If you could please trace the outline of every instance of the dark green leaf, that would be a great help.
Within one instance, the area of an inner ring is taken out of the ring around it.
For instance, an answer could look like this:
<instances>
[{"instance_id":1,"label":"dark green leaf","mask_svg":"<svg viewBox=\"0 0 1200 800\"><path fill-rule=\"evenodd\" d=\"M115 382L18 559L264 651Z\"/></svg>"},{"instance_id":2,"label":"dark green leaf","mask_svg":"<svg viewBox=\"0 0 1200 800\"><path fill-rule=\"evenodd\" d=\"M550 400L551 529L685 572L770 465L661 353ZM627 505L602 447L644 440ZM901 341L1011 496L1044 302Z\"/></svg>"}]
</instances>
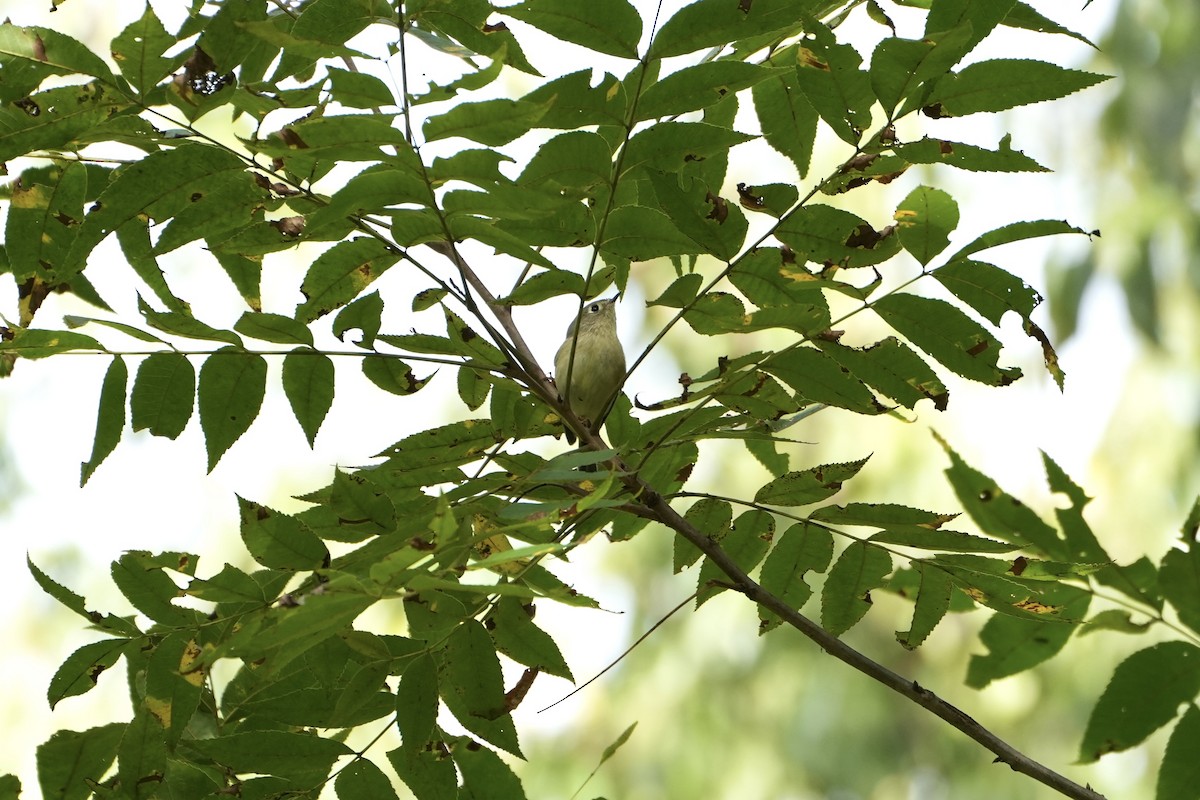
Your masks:
<instances>
[{"instance_id":1,"label":"dark green leaf","mask_svg":"<svg viewBox=\"0 0 1200 800\"><path fill-rule=\"evenodd\" d=\"M546 113L548 106L521 100L497 99L471 103L460 103L446 113L431 117L425 122L423 130L428 141L457 137L494 147L505 145L532 129Z\"/></svg>"},{"instance_id":2,"label":"dark green leaf","mask_svg":"<svg viewBox=\"0 0 1200 800\"><path fill-rule=\"evenodd\" d=\"M997 112L1022 105L1061 98L1106 80L1108 76L1064 68L1044 61L1013 59L996 59L971 64L955 74L950 74L938 81L925 103L938 109L937 116L961 116L981 112Z\"/></svg>"},{"instance_id":3,"label":"dark green leaf","mask_svg":"<svg viewBox=\"0 0 1200 800\"><path fill-rule=\"evenodd\" d=\"M0 339L0 352L12 352L22 357L32 359L43 358L59 353L81 350L91 350L106 352L105 348L91 336L70 331L59 331L23 328L13 329L11 338Z\"/></svg>"},{"instance_id":4,"label":"dark green leaf","mask_svg":"<svg viewBox=\"0 0 1200 800\"><path fill-rule=\"evenodd\" d=\"M731 261L742 248L749 224L740 209L712 192L703 181L692 177L648 171L649 182L653 186L659 209L667 216L671 225L705 251L724 261ZM626 209L636 209L636 206L627 206L617 210L614 215Z\"/></svg>"},{"instance_id":5,"label":"dark green leaf","mask_svg":"<svg viewBox=\"0 0 1200 800\"><path fill-rule=\"evenodd\" d=\"M230 151L223 148L188 142L175 148L151 153L120 171L100 196L93 210L85 218L63 268L67 274L82 270L88 254L108 235L143 213L156 221L176 217L194 204L194 194L200 193L202 199L212 190L224 186L245 187L246 194L237 195L238 202L242 202L253 196L254 183L246 171L246 164ZM196 202L196 208L226 217L220 227L240 227L246 220L237 218L237 210L223 205L226 201L219 192L204 203ZM196 238L213 234L218 217L204 216L200 225L178 225L176 246Z\"/></svg>"},{"instance_id":6,"label":"dark green leaf","mask_svg":"<svg viewBox=\"0 0 1200 800\"><path fill-rule=\"evenodd\" d=\"M521 664L573 681L573 676L558 646L550 636L532 621L533 607L524 605L520 600L512 597L505 597L496 604L491 631L497 650Z\"/></svg>"},{"instance_id":7,"label":"dark green leaf","mask_svg":"<svg viewBox=\"0 0 1200 800\"><path fill-rule=\"evenodd\" d=\"M811 12L807 4L799 4L786 0L756 0L749 4L728 3L722 0L698 0L681 9L663 24L651 47L650 55L655 58L665 58L768 33L779 32L781 37L792 31L798 30L804 17Z\"/></svg>"},{"instance_id":8,"label":"dark green leaf","mask_svg":"<svg viewBox=\"0 0 1200 800\"><path fill-rule=\"evenodd\" d=\"M1125 750L1142 742L1153 732L1176 717L1182 704L1192 702L1200 690L1200 648L1187 642L1174 641L1153 645L1129 656L1115 670L1112 678L1091 713L1081 745L1079 758L1081 762L1090 763L1107 753Z\"/></svg>"},{"instance_id":9,"label":"dark green leaf","mask_svg":"<svg viewBox=\"0 0 1200 800\"><path fill-rule=\"evenodd\" d=\"M155 257L149 230L149 221L136 217L117 228L117 237L126 261L136 274L165 306L174 311L184 311L187 305L174 296Z\"/></svg>"},{"instance_id":10,"label":"dark green leaf","mask_svg":"<svg viewBox=\"0 0 1200 800\"><path fill-rule=\"evenodd\" d=\"M117 778L121 785L134 787L129 796L137 800L144 798L150 800L157 795L150 788L162 780L165 772L167 754L164 728L159 718L149 711L147 707L138 709L133 718L127 726L118 749L118 767Z\"/></svg>"},{"instance_id":11,"label":"dark green leaf","mask_svg":"<svg viewBox=\"0 0 1200 800\"><path fill-rule=\"evenodd\" d=\"M719 543L728 535L732 521L732 507L728 502L711 498L701 498L687 510L684 518L712 541ZM674 572L678 573L695 562L701 555L701 551L682 537L676 536L674 540Z\"/></svg>"},{"instance_id":12,"label":"dark green leaf","mask_svg":"<svg viewBox=\"0 0 1200 800\"><path fill-rule=\"evenodd\" d=\"M585 4L571 0L526 0L519 5L504 8L503 13L541 29L555 38L583 46L594 51L620 57L637 58L642 29L641 16L627 0L594 0Z\"/></svg>"},{"instance_id":13,"label":"dark green leaf","mask_svg":"<svg viewBox=\"0 0 1200 800\"><path fill-rule=\"evenodd\" d=\"M949 575L938 567L917 561L912 564L921 577L915 600L912 623L908 631L896 631L897 642L907 649L914 649L923 643L950 608L953 584Z\"/></svg>"},{"instance_id":14,"label":"dark green leaf","mask_svg":"<svg viewBox=\"0 0 1200 800\"><path fill-rule=\"evenodd\" d=\"M296 310L296 319L303 323L308 323L351 301L368 285L399 260L400 255L374 237L360 237L338 243L318 257L311 265L304 279L301 290L306 299Z\"/></svg>"},{"instance_id":15,"label":"dark green leaf","mask_svg":"<svg viewBox=\"0 0 1200 800\"><path fill-rule=\"evenodd\" d=\"M893 568L890 554L878 547L859 541L854 541L843 551L830 570L822 592L821 622L823 627L834 635L839 635L850 629L864 616L871 606L870 591L885 585L886 578Z\"/></svg>"},{"instance_id":16,"label":"dark green leaf","mask_svg":"<svg viewBox=\"0 0 1200 800\"><path fill-rule=\"evenodd\" d=\"M106 457L114 451L121 439L125 424L125 405L128 370L123 360L117 355L110 364L101 387L96 428L91 456L81 466L81 478L80 485L83 486Z\"/></svg>"},{"instance_id":17,"label":"dark green leaf","mask_svg":"<svg viewBox=\"0 0 1200 800\"><path fill-rule=\"evenodd\" d=\"M1052 34L1060 34L1072 37L1094 48L1094 44L1084 36L1076 32L1072 31L1049 19L1024 2L1017 2L1011 9L1005 17L1002 24L1009 27L1018 28ZM1170 795L1164 795L1160 792L1159 797L1165 797Z\"/></svg>"},{"instance_id":18,"label":"dark green leaf","mask_svg":"<svg viewBox=\"0 0 1200 800\"><path fill-rule=\"evenodd\" d=\"M503 679L493 643L481 623L474 620L466 620L456 628L447 641L443 661L440 667L439 691L447 706L462 725L473 733L517 756L521 756L517 735L510 716L505 710Z\"/></svg>"},{"instance_id":19,"label":"dark green leaf","mask_svg":"<svg viewBox=\"0 0 1200 800\"><path fill-rule=\"evenodd\" d=\"M793 609L799 610L811 596L812 588L803 580L806 572L822 573L829 567L833 552L833 537L827 529L806 523L797 523L788 528L781 536L764 563L761 575L761 584ZM773 613L760 608L760 635L781 624L779 618Z\"/></svg>"},{"instance_id":20,"label":"dark green leaf","mask_svg":"<svg viewBox=\"0 0 1200 800\"><path fill-rule=\"evenodd\" d=\"M681 232L667 215L648 207L640 206L623 206L614 210L610 215L601 249L635 261L647 261L654 258L695 253L701 249L696 242Z\"/></svg>"},{"instance_id":21,"label":"dark green leaf","mask_svg":"<svg viewBox=\"0 0 1200 800\"><path fill-rule=\"evenodd\" d=\"M453 748L454 758L463 776L462 794L475 800L527 800L520 780L506 763L493 751L465 737L459 737Z\"/></svg>"},{"instance_id":22,"label":"dark green leaf","mask_svg":"<svg viewBox=\"0 0 1200 800\"><path fill-rule=\"evenodd\" d=\"M426 654L413 659L402 673L396 694L396 721L405 747L411 749L423 748L433 738L438 708L438 676L434 660Z\"/></svg>"},{"instance_id":23,"label":"dark green leaf","mask_svg":"<svg viewBox=\"0 0 1200 800\"><path fill-rule=\"evenodd\" d=\"M389 87L377 77L360 72L355 72L329 67L328 76L331 82L331 97L335 101L347 107L371 109L394 104L395 100Z\"/></svg>"},{"instance_id":24,"label":"dark green leaf","mask_svg":"<svg viewBox=\"0 0 1200 800\"><path fill-rule=\"evenodd\" d=\"M183 593L150 554L144 551L132 551L124 554L111 564L111 576L118 589L134 607L154 621L171 626L182 626L194 621L195 613L175 605L171 601Z\"/></svg>"},{"instance_id":25,"label":"dark green leaf","mask_svg":"<svg viewBox=\"0 0 1200 800\"><path fill-rule=\"evenodd\" d=\"M980 251L1005 244L1046 236L1071 233L1075 234L1094 235L1060 220L1032 220L1012 223L993 230L984 234L952 255L947 261L956 261Z\"/></svg>"},{"instance_id":26,"label":"dark green leaf","mask_svg":"<svg viewBox=\"0 0 1200 800\"><path fill-rule=\"evenodd\" d=\"M989 650L985 655L972 654L965 683L974 688L983 688L991 682L1026 670L1049 659L1063 648L1069 637L1079 629L1074 626L998 614L994 614L979 633L980 641ZM1064 614L1072 618L1080 618L1086 613L1091 594L1073 587L1061 587L1069 596Z\"/></svg>"},{"instance_id":27,"label":"dark green leaf","mask_svg":"<svg viewBox=\"0 0 1200 800\"><path fill-rule=\"evenodd\" d=\"M850 144L856 145L871 122L871 109L875 100L870 78L861 68L861 57L851 45L838 43L828 29L822 26L817 28L815 40L808 42L801 48L796 67L796 75L799 88L812 106L838 137Z\"/></svg>"},{"instance_id":28,"label":"dark green leaf","mask_svg":"<svg viewBox=\"0 0 1200 800\"><path fill-rule=\"evenodd\" d=\"M901 244L923 266L927 265L936 255L948 247L950 235L959 223L959 212L957 204L947 192L926 186L918 186L899 205L895 214Z\"/></svg>"},{"instance_id":29,"label":"dark green leaf","mask_svg":"<svg viewBox=\"0 0 1200 800\"><path fill-rule=\"evenodd\" d=\"M116 81L110 69L89 47L65 34L46 27L21 27L5 22L0 28L0 55L5 73L5 85L0 97L5 102L16 100L37 88L48 75L71 75L80 73L105 80L115 85Z\"/></svg>"},{"instance_id":30,"label":"dark green leaf","mask_svg":"<svg viewBox=\"0 0 1200 800\"><path fill-rule=\"evenodd\" d=\"M939 362L961 376L992 386L1006 386L1022 376L1019 367L999 367L1000 342L980 325L951 304L941 300L897 293L882 297L874 303L873 308L887 324Z\"/></svg>"},{"instance_id":31,"label":"dark green leaf","mask_svg":"<svg viewBox=\"0 0 1200 800\"><path fill-rule=\"evenodd\" d=\"M626 93L620 81L611 74L605 73L596 87L591 85L592 72L591 68L571 73L546 83L523 98L526 102L541 106L549 105L538 124L544 128L573 130L585 125L605 125L624 124L626 103Z\"/></svg>"},{"instance_id":32,"label":"dark green leaf","mask_svg":"<svg viewBox=\"0 0 1200 800\"><path fill-rule=\"evenodd\" d=\"M997 150L990 150L973 145L925 137L918 141L893 147L895 154L912 164L946 164L964 170L987 172L1047 172L1046 168L1022 152L1011 148L1011 135L1007 134L1001 140Z\"/></svg>"},{"instance_id":33,"label":"dark green leaf","mask_svg":"<svg viewBox=\"0 0 1200 800\"><path fill-rule=\"evenodd\" d=\"M249 428L259 413L265 392L267 366L264 357L229 347L217 351L206 359L199 374L197 406L201 425L205 437L209 473L223 455Z\"/></svg>"},{"instance_id":34,"label":"dark green leaf","mask_svg":"<svg viewBox=\"0 0 1200 800\"><path fill-rule=\"evenodd\" d=\"M878 504L855 502L842 506L830 505L814 511L808 518L836 524L879 527L902 526L908 527L917 526L930 530L938 529L945 523L954 519L958 514L944 514L901 505L888 503Z\"/></svg>"},{"instance_id":35,"label":"dark green leaf","mask_svg":"<svg viewBox=\"0 0 1200 800\"><path fill-rule=\"evenodd\" d=\"M739 61L711 61L684 68L649 86L638 99L636 121L675 116L707 107L725 98L727 94L749 88L771 77L784 74L786 70L773 71L757 65Z\"/></svg>"},{"instance_id":36,"label":"dark green leaf","mask_svg":"<svg viewBox=\"0 0 1200 800\"><path fill-rule=\"evenodd\" d=\"M651 168L667 174L681 172L690 162L720 155L736 145L751 140L756 137L716 125L700 122L663 122L635 134L628 142L622 165L624 171L628 172L641 167Z\"/></svg>"},{"instance_id":37,"label":"dark green leaf","mask_svg":"<svg viewBox=\"0 0 1200 800\"><path fill-rule=\"evenodd\" d=\"M459 796L457 775L454 763L440 748L409 747L405 746L388 751L387 756L400 779L409 789L418 800L458 800Z\"/></svg>"},{"instance_id":38,"label":"dark green leaf","mask_svg":"<svg viewBox=\"0 0 1200 800\"><path fill-rule=\"evenodd\" d=\"M552 138L539 148L521 174L519 183L525 185L537 185L545 181L551 181L560 186L585 189L598 185L607 185L611 178L612 166L612 153L606 141L597 134L589 131L571 131Z\"/></svg>"},{"instance_id":39,"label":"dark green leaf","mask_svg":"<svg viewBox=\"0 0 1200 800\"><path fill-rule=\"evenodd\" d=\"M77 162L61 167L25 170L9 188L11 192L4 232L10 269L20 282L34 275L44 276L48 273L52 275L63 266L78 229L78 223L84 218L84 204L88 186L88 170L83 164Z\"/></svg>"},{"instance_id":40,"label":"dark green leaf","mask_svg":"<svg viewBox=\"0 0 1200 800\"><path fill-rule=\"evenodd\" d=\"M294 517L238 497L242 540L253 558L267 568L298 571L316 569L327 564L329 556L326 546L310 529Z\"/></svg>"},{"instance_id":41,"label":"dark green leaf","mask_svg":"<svg viewBox=\"0 0 1200 800\"><path fill-rule=\"evenodd\" d=\"M300 787L314 788L328 775L334 762L340 757L352 754L352 750L341 742L307 733L298 733L270 730L258 730L241 733L229 733L216 738L194 740L191 745L203 754L236 773L253 773L275 775L284 778Z\"/></svg>"},{"instance_id":42,"label":"dark green leaf","mask_svg":"<svg viewBox=\"0 0 1200 800\"><path fill-rule=\"evenodd\" d=\"M390 123L387 115L362 114L311 118L286 127L276 134L253 140L254 150L269 156L284 159L293 172L301 175L310 172L318 161L377 161L386 157L383 148L394 148L399 152L389 160L393 163L409 163L414 157L402 130Z\"/></svg>"},{"instance_id":43,"label":"dark green leaf","mask_svg":"<svg viewBox=\"0 0 1200 800\"><path fill-rule=\"evenodd\" d=\"M570 271L556 269L538 273L524 280L508 297L504 298L505 303L513 305L532 305L547 299L564 295L581 295L585 290L583 277Z\"/></svg>"},{"instance_id":44,"label":"dark green leaf","mask_svg":"<svg viewBox=\"0 0 1200 800\"><path fill-rule=\"evenodd\" d=\"M346 342L346 333L354 328L360 330L363 334L354 344L367 349L373 347L374 341L380 330L383 301L377 292L372 292L353 301L340 310L334 319L331 332L341 340ZM414 310L422 310L415 307L421 295L414 299Z\"/></svg>"},{"instance_id":45,"label":"dark green leaf","mask_svg":"<svg viewBox=\"0 0 1200 800\"><path fill-rule=\"evenodd\" d=\"M742 513L733 523L728 534L721 540L721 547L737 564L745 572L751 572L765 556L774 538L775 524L774 518L766 512L756 508ZM698 577L697 607L725 589L719 583L727 581L726 573L709 558L705 558Z\"/></svg>"},{"instance_id":46,"label":"dark green leaf","mask_svg":"<svg viewBox=\"0 0 1200 800\"><path fill-rule=\"evenodd\" d=\"M1193 703L1189 703L1169 739L1159 772L1155 796L1161 800L1194 800L1200 797L1200 765L1194 755L1200 748L1200 711Z\"/></svg>"},{"instance_id":47,"label":"dark green leaf","mask_svg":"<svg viewBox=\"0 0 1200 800\"><path fill-rule=\"evenodd\" d=\"M807 175L810 164L818 117L817 113L801 91L794 72L790 71L771 77L752 86L752 94L755 109L764 138L771 147L792 161L800 177ZM780 63L784 61L782 53L773 58L771 63ZM788 53L793 51L789 48L782 52Z\"/></svg>"},{"instance_id":48,"label":"dark green leaf","mask_svg":"<svg viewBox=\"0 0 1200 800\"><path fill-rule=\"evenodd\" d=\"M116 758L118 746L126 728L126 723L112 723L84 731L58 730L44 743L37 747L37 762L38 780L43 800L86 800L93 796L92 786L100 782Z\"/></svg>"},{"instance_id":49,"label":"dark green leaf","mask_svg":"<svg viewBox=\"0 0 1200 800\"><path fill-rule=\"evenodd\" d=\"M703 277L697 273L690 273L677 278L659 297L652 301L648 301L648 305L655 306L664 306L674 308L682 308L694 300L703 283Z\"/></svg>"},{"instance_id":50,"label":"dark green leaf","mask_svg":"<svg viewBox=\"0 0 1200 800\"><path fill-rule=\"evenodd\" d=\"M886 38L875 48L870 69L871 85L885 112L890 115L901 101L913 95L922 84L943 74L960 58L972 30L970 26L962 25L920 40Z\"/></svg>"},{"instance_id":51,"label":"dark green leaf","mask_svg":"<svg viewBox=\"0 0 1200 800\"><path fill-rule=\"evenodd\" d=\"M241 316L233 329L252 338L275 343L286 344L313 345L312 333L307 326L288 316L261 312L247 312Z\"/></svg>"},{"instance_id":52,"label":"dark green leaf","mask_svg":"<svg viewBox=\"0 0 1200 800\"><path fill-rule=\"evenodd\" d=\"M860 414L876 414L886 411L866 386L855 376L832 358L821 351L811 347L798 347L777 353L762 364L762 368L780 378L804 397L811 401L848 409Z\"/></svg>"},{"instance_id":53,"label":"dark green leaf","mask_svg":"<svg viewBox=\"0 0 1200 800\"><path fill-rule=\"evenodd\" d=\"M138 310L150 326L164 332L188 338L223 342L240 348L242 341L233 331L216 328L198 320L188 310L174 311L158 311L152 308L139 296Z\"/></svg>"},{"instance_id":54,"label":"dark green leaf","mask_svg":"<svg viewBox=\"0 0 1200 800\"><path fill-rule=\"evenodd\" d=\"M391 781L381 769L372 762L364 758L358 758L339 771L335 780L335 787L338 800L396 800L397 795Z\"/></svg>"},{"instance_id":55,"label":"dark green leaf","mask_svg":"<svg viewBox=\"0 0 1200 800\"><path fill-rule=\"evenodd\" d=\"M1200 549L1194 545L1185 551L1177 549L1169 550L1163 557L1159 574L1162 594L1175 609L1180 621L1194 631L1200 631Z\"/></svg>"},{"instance_id":56,"label":"dark green leaf","mask_svg":"<svg viewBox=\"0 0 1200 800\"><path fill-rule=\"evenodd\" d=\"M407 364L395 356L375 355L367 355L362 360L362 371L367 378L378 387L390 393L403 396L412 394L424 387L432 376L418 379Z\"/></svg>"},{"instance_id":57,"label":"dark green leaf","mask_svg":"<svg viewBox=\"0 0 1200 800\"><path fill-rule=\"evenodd\" d=\"M863 219L847 211L820 204L806 206L785 220L776 231L776 236L795 251L797 259L849 268L862 267L878 264L894 256L900 250L900 242L891 229L877 231Z\"/></svg>"},{"instance_id":58,"label":"dark green leaf","mask_svg":"<svg viewBox=\"0 0 1200 800\"><path fill-rule=\"evenodd\" d=\"M282 374L282 385L293 412L311 447L320 428L333 402L335 390L335 370L332 361L327 355L302 347L290 353L284 358Z\"/></svg>"},{"instance_id":59,"label":"dark green leaf","mask_svg":"<svg viewBox=\"0 0 1200 800\"><path fill-rule=\"evenodd\" d=\"M938 410L944 410L948 403L948 390L928 365L909 347L892 336L861 350L828 341L819 341L818 346L872 388L911 410L920 399L931 399Z\"/></svg>"},{"instance_id":60,"label":"dark green leaf","mask_svg":"<svg viewBox=\"0 0 1200 800\"><path fill-rule=\"evenodd\" d=\"M755 495L755 502L772 505L793 506L805 505L823 500L837 493L841 489L843 482L853 477L866 464L867 458L856 461L818 466L802 471L792 471L762 486Z\"/></svg>"},{"instance_id":61,"label":"dark green leaf","mask_svg":"<svg viewBox=\"0 0 1200 800\"><path fill-rule=\"evenodd\" d=\"M870 541L926 550L971 553L1007 553L1017 548L1013 545L953 530L931 530L917 526L895 526L870 537Z\"/></svg>"},{"instance_id":62,"label":"dark green leaf","mask_svg":"<svg viewBox=\"0 0 1200 800\"><path fill-rule=\"evenodd\" d=\"M130 397L131 424L134 431L147 429L154 435L174 439L184 430L191 416L196 394L196 378L194 368L186 357L177 353L157 353L149 356L139 366Z\"/></svg>"},{"instance_id":63,"label":"dark green leaf","mask_svg":"<svg viewBox=\"0 0 1200 800\"><path fill-rule=\"evenodd\" d=\"M69 656L59 667L50 681L47 697L51 710L63 699L83 694L95 687L100 675L115 664L128 644L128 639L107 639L82 646Z\"/></svg>"}]
</instances>

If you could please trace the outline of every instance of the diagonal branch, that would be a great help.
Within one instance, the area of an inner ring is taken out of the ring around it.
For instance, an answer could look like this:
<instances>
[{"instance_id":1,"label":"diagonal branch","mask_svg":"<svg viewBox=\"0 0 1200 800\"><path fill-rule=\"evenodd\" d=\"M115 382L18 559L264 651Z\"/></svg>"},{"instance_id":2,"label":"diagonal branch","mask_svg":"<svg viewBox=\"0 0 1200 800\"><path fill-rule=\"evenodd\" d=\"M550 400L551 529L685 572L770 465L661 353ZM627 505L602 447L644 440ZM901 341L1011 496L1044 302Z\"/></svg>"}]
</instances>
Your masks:
<instances>
[{"instance_id":1,"label":"diagonal branch","mask_svg":"<svg viewBox=\"0 0 1200 800\"><path fill-rule=\"evenodd\" d=\"M641 500L657 521L672 529L699 549L730 578L735 588L752 601L770 610L839 660L916 703L967 735L995 755L997 761L1048 786L1066 797L1082 800L1103 800L1103 796L1088 787L1081 786L1016 749L961 710L918 684L905 678L856 650L789 606L749 577L723 549L691 524L638 477L632 475L626 482L640 494Z\"/></svg>"}]
</instances>

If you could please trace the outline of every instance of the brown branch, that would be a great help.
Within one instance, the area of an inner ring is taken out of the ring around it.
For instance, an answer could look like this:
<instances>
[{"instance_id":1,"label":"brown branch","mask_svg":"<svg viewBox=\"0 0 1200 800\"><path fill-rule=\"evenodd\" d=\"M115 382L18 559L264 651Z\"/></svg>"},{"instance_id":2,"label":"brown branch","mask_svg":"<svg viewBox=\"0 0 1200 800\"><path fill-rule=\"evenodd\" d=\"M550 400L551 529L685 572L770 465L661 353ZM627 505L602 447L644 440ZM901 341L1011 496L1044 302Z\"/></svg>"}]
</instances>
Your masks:
<instances>
[{"instance_id":1,"label":"brown branch","mask_svg":"<svg viewBox=\"0 0 1200 800\"><path fill-rule=\"evenodd\" d=\"M634 475L630 480L638 485L642 493L642 501L654 514L657 521L671 528L699 549L731 579L735 589L759 605L770 610L839 660L911 700L967 735L995 755L997 761L1050 787L1064 796L1081 800L1103 800L1103 796L1089 788L1078 784L1029 757L1003 740L958 708L918 684L903 677L856 650L789 606L749 577L726 552L672 508L667 501Z\"/></svg>"}]
</instances>

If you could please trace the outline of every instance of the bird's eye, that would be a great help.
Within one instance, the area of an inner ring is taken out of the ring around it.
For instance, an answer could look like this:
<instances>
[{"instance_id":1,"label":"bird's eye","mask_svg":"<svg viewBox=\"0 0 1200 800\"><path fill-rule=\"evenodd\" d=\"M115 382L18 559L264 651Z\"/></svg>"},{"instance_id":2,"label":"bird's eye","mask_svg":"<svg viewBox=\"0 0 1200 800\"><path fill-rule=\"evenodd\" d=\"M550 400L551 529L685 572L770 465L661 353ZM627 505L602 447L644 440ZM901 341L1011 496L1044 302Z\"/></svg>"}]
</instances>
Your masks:
<instances>
[{"instance_id":1,"label":"bird's eye","mask_svg":"<svg viewBox=\"0 0 1200 800\"><path fill-rule=\"evenodd\" d=\"M589 312L594 313L598 313L600 309L600 304L594 302L589 308Z\"/></svg>"}]
</instances>

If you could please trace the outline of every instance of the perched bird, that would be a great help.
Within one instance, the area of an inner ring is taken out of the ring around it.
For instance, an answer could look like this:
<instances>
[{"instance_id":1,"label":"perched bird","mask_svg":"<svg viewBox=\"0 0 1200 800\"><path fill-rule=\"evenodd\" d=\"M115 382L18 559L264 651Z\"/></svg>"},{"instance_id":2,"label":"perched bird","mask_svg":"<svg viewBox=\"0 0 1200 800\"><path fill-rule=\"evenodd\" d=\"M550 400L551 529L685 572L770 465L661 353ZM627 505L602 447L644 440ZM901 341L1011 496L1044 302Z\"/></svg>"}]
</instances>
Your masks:
<instances>
[{"instance_id":1,"label":"perched bird","mask_svg":"<svg viewBox=\"0 0 1200 800\"><path fill-rule=\"evenodd\" d=\"M599 431L624 381L626 367L625 356L616 331L616 296L612 298L595 300L585 306L580 317L570 325L565 340L555 355L555 376L559 393L576 415L586 422L593 431ZM568 442L573 443L576 437L568 426L566 433Z\"/></svg>"}]
</instances>

